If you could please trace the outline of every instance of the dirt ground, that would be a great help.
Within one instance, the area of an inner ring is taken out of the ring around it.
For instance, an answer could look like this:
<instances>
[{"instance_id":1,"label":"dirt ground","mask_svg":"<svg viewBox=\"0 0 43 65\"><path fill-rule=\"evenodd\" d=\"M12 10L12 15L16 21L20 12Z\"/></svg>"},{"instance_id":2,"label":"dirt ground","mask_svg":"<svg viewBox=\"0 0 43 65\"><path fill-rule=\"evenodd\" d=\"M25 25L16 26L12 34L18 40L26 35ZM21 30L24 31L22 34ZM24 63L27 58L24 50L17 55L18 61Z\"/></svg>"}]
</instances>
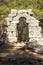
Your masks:
<instances>
[{"instance_id":1,"label":"dirt ground","mask_svg":"<svg viewBox=\"0 0 43 65\"><path fill-rule=\"evenodd\" d=\"M25 46L25 44L21 43L23 44L13 44L15 43L9 45L7 44L4 45L3 43L0 47L0 65L43 65L43 55L36 53L31 49L30 48L26 49Z\"/></svg>"}]
</instances>

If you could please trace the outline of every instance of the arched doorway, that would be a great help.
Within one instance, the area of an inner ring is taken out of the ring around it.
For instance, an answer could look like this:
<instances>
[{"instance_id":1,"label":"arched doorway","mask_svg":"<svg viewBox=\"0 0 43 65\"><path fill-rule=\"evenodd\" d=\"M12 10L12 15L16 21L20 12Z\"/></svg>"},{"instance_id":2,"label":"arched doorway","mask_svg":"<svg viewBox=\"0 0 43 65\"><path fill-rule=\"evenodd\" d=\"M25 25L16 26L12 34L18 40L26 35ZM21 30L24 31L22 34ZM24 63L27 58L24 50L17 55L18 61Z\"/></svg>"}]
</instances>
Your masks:
<instances>
[{"instance_id":1,"label":"arched doorway","mask_svg":"<svg viewBox=\"0 0 43 65\"><path fill-rule=\"evenodd\" d=\"M28 23L26 23L26 18L25 17L21 17L19 20L19 24L18 22L17 26L18 38L18 42L24 41L22 42L28 41L29 36L28 27Z\"/></svg>"}]
</instances>

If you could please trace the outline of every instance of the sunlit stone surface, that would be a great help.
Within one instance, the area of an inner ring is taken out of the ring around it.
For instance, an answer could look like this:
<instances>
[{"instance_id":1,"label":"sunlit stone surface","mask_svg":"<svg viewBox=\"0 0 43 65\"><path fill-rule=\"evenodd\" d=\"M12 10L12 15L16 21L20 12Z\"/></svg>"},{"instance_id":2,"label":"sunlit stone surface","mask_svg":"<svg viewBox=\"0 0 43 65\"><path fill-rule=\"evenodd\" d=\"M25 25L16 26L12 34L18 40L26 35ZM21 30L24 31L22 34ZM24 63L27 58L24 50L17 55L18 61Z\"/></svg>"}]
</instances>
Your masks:
<instances>
[{"instance_id":1,"label":"sunlit stone surface","mask_svg":"<svg viewBox=\"0 0 43 65\"><path fill-rule=\"evenodd\" d=\"M31 9L24 10L26 9L20 10L16 10L12 9L8 16L8 17L5 18L5 25L7 25L6 31L7 29L7 37L9 42L18 42L17 37L18 39L17 34L17 24L19 23L19 19L22 17L25 17L26 19L26 23L28 23L29 35L29 42L34 42L34 44L36 40L37 44L42 45L43 45L43 39L41 35L41 27L39 25L39 21L37 19L30 15L30 14L34 14L33 13Z\"/></svg>"}]
</instances>

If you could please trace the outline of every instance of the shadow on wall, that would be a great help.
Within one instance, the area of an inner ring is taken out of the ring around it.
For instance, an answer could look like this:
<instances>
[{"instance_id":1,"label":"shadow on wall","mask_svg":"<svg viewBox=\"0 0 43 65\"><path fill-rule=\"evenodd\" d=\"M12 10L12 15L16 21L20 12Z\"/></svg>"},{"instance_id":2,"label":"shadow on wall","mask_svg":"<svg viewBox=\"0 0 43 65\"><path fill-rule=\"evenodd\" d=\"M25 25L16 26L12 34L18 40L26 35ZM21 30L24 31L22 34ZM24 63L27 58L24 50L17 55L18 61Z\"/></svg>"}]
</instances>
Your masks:
<instances>
[{"instance_id":1,"label":"shadow on wall","mask_svg":"<svg viewBox=\"0 0 43 65\"><path fill-rule=\"evenodd\" d=\"M43 38L43 19L38 20L40 21L39 24L39 25L41 28L41 34Z\"/></svg>"},{"instance_id":2,"label":"shadow on wall","mask_svg":"<svg viewBox=\"0 0 43 65\"><path fill-rule=\"evenodd\" d=\"M7 50L12 48L12 45L9 45L9 44L6 33L5 25L3 23L2 28L2 30L0 30L4 32L3 33L0 38L1 42L0 40L0 53L4 53L9 52L11 51Z\"/></svg>"}]
</instances>

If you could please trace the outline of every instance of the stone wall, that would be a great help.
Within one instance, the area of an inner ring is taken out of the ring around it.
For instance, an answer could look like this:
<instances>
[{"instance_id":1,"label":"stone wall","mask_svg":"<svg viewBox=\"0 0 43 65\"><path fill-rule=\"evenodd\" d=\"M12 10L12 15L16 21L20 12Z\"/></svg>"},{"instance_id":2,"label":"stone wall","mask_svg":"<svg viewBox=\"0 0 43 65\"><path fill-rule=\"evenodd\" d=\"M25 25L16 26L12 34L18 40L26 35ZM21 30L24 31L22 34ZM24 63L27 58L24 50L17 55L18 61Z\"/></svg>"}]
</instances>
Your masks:
<instances>
[{"instance_id":1,"label":"stone wall","mask_svg":"<svg viewBox=\"0 0 43 65\"><path fill-rule=\"evenodd\" d=\"M32 16L30 15L34 13L31 11L33 10L29 9L24 10L26 9L20 10L16 10L12 9L8 16L8 17L5 18L5 25L8 27L5 27L5 28L7 32L6 31L7 37L9 42L18 42L17 37L17 23L19 23L19 19L22 17L25 17L26 19L26 23L28 23L29 35L29 42L35 42L35 40L38 44L42 44L43 46L43 39L41 35L41 27L39 25L39 21L35 18Z\"/></svg>"}]
</instances>

